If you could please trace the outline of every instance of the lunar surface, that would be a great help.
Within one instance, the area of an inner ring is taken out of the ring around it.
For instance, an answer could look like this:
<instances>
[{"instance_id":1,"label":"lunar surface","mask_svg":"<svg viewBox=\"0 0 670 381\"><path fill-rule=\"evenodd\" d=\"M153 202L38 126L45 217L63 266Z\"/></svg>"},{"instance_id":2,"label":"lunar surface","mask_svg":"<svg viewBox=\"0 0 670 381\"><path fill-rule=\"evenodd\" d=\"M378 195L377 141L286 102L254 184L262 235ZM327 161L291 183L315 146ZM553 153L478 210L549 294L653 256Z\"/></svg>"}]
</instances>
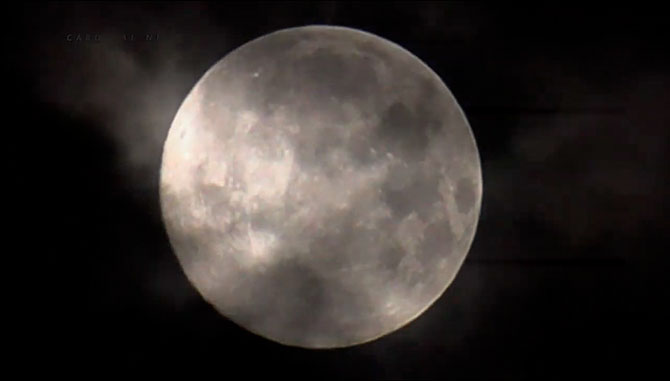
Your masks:
<instances>
[{"instance_id":1,"label":"lunar surface","mask_svg":"<svg viewBox=\"0 0 670 381\"><path fill-rule=\"evenodd\" d=\"M162 212L170 242L186 275L205 300L227 318L254 333L282 344L311 348L334 348L364 343L395 331L419 316L443 294L456 275L470 249L479 216L482 191L480 161L472 131L459 105L439 77L415 56L394 43L365 32L342 27L314 26L281 30L249 42L221 59L199 80L179 108L164 144L160 188Z\"/></svg>"}]
</instances>

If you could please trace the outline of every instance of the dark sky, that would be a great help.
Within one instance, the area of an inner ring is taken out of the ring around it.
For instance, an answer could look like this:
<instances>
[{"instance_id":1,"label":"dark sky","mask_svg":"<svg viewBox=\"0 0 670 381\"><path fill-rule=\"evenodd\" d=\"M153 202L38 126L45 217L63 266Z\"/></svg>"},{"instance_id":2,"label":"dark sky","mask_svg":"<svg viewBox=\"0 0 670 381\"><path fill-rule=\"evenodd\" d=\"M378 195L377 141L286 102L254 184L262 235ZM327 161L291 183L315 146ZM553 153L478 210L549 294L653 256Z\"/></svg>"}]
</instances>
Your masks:
<instances>
[{"instance_id":1,"label":"dark sky","mask_svg":"<svg viewBox=\"0 0 670 381\"><path fill-rule=\"evenodd\" d=\"M15 352L35 368L197 370L225 377L230 372L248 377L290 377L497 379L562 379L577 376L643 375L662 365L667 301L665 235L670 109L670 29L662 9L635 5L598 7L488 3L117 3L39 3L6 6L4 27L6 108L14 116L6 121L4 137L10 172L8 208L11 246L6 254L10 298L18 303L6 313L17 318ZM160 217L157 180L163 139L182 99L201 75L228 52L250 40L277 29L310 24L332 24L360 28L396 42L418 56L442 77L465 111L479 146L484 180L484 197L478 231L466 263L450 288L425 314L399 331L371 343L347 349L314 351L285 347L250 334L216 313L187 282L169 245ZM100 41L67 41L88 34ZM135 41L124 41L124 35L135 34Z\"/></svg>"}]
</instances>

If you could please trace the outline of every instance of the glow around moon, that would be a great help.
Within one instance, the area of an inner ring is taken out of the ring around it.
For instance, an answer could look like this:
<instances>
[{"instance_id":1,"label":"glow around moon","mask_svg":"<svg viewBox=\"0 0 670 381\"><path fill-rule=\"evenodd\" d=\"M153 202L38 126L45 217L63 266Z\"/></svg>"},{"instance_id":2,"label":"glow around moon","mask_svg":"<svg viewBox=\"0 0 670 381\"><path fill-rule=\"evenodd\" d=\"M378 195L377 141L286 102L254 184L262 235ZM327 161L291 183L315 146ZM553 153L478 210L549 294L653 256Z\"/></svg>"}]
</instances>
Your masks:
<instances>
[{"instance_id":1,"label":"glow around moon","mask_svg":"<svg viewBox=\"0 0 670 381\"><path fill-rule=\"evenodd\" d=\"M280 30L245 44L219 61L200 79L181 105L164 144L160 191L164 221L172 246L187 276L204 298L226 317L254 333L284 344L312 348L342 347L366 342L394 331L419 316L447 289L464 261L473 238L479 214L482 190L479 156L468 122L449 90L428 66L399 46L369 33L341 27L313 26Z\"/></svg>"}]
</instances>

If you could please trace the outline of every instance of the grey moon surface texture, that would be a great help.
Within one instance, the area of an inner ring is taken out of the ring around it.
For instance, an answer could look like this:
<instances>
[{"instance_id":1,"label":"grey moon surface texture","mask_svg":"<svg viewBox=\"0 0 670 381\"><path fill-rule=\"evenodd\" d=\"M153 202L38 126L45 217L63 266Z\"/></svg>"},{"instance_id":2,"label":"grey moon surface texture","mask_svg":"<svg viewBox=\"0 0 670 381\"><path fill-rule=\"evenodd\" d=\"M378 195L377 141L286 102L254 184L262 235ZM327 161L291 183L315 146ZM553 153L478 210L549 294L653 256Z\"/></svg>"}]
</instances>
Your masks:
<instances>
[{"instance_id":1,"label":"grey moon surface texture","mask_svg":"<svg viewBox=\"0 0 670 381\"><path fill-rule=\"evenodd\" d=\"M397 330L419 316L443 294L457 274L469 250L479 218L482 190L480 159L472 131L458 103L436 73L416 57L398 45L369 33L344 27L308 26L275 31L237 48L210 68L185 98L174 119L164 145L160 181L160 197L164 223L174 251L188 279L208 303L233 322L257 335L287 345L309 348L345 347L367 342Z\"/></svg>"}]
</instances>

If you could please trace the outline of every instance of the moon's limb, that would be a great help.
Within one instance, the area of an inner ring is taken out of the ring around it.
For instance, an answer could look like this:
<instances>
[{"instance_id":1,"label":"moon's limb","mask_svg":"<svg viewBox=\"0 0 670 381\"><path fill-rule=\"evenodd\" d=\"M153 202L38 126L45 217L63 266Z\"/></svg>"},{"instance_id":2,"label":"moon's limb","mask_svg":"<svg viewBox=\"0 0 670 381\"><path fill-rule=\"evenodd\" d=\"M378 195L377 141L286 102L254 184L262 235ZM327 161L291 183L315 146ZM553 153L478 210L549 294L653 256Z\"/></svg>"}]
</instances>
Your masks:
<instances>
[{"instance_id":1,"label":"moon's limb","mask_svg":"<svg viewBox=\"0 0 670 381\"><path fill-rule=\"evenodd\" d=\"M396 330L421 314L442 294L455 277L469 249L479 216L482 188L480 164L476 145L466 118L450 92L434 72L403 48L371 34L342 27L312 26L282 30L254 40L224 57L203 76L185 99L174 120L164 146L160 190L163 215L170 240L185 273L204 298L221 313L252 332L281 343L312 348L342 347L366 342Z\"/></svg>"}]
</instances>

